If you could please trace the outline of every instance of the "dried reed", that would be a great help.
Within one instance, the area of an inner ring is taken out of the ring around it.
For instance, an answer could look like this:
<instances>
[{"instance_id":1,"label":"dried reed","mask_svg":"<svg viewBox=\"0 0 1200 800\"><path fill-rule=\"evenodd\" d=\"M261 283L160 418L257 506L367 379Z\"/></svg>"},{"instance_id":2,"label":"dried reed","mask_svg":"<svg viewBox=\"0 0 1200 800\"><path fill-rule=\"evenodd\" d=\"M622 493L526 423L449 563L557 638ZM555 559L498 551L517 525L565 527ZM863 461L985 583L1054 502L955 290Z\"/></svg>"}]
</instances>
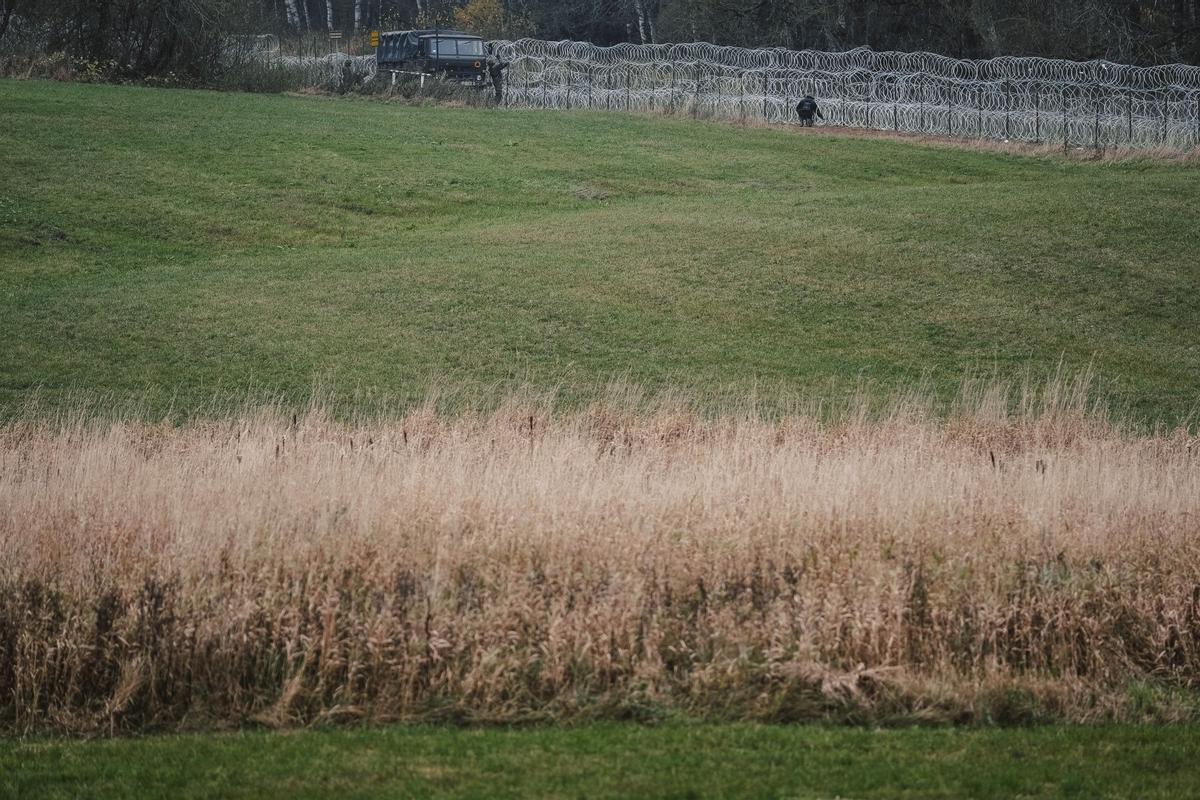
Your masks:
<instances>
[{"instance_id":1,"label":"dried reed","mask_svg":"<svg viewBox=\"0 0 1200 800\"><path fill-rule=\"evenodd\" d=\"M516 395L491 412L440 414L429 404L390 421L338 422L316 408L298 416L268 408L178 426L27 415L0 427L0 728L9 731L120 731L258 723L281 726L340 720L653 718L666 713L759 720L968 721L1196 719L1200 653L1200 440L1187 431L1132 434L1089 405L1080 389L1061 383L1019 400L998 385L967 390L947 417L911 396L876 414L859 405L831 419L807 412L771 418L749 411L703 416L676 402L648 411L616 398L574 412Z\"/></svg>"}]
</instances>

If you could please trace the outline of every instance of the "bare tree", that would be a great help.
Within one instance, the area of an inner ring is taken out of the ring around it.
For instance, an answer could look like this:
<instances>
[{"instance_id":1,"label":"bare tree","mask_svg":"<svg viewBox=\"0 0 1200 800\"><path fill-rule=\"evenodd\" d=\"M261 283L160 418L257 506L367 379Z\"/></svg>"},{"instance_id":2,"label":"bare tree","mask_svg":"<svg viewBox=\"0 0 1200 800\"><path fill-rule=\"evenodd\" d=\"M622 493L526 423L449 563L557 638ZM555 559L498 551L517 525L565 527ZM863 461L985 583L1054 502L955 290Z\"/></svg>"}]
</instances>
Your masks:
<instances>
[{"instance_id":1,"label":"bare tree","mask_svg":"<svg viewBox=\"0 0 1200 800\"><path fill-rule=\"evenodd\" d=\"M708 41L728 45L842 50L867 45L879 50L930 51L967 58L1031 55L1077 59L1103 58L1137 64L1176 62L1200 63L1200 0L968 0L496 0L503 36L513 33L551 39L576 39L604 45L627 41ZM219 48L228 35L285 27L299 31L352 26L357 31L374 24L400 27L449 25L471 5L465 0L215 0L0 0L0 37L12 42L16 31L38 30L47 47L98 62L117 63L124 77L151 74L160 70L188 71L198 75L219 67Z\"/></svg>"},{"instance_id":2,"label":"bare tree","mask_svg":"<svg viewBox=\"0 0 1200 800\"><path fill-rule=\"evenodd\" d=\"M285 0L286 10L286 17L288 26L294 28L299 28L301 25L301 19L296 0Z\"/></svg>"},{"instance_id":3,"label":"bare tree","mask_svg":"<svg viewBox=\"0 0 1200 800\"><path fill-rule=\"evenodd\" d=\"M7 31L12 19L16 16L18 11L22 11L31 5L31 0L0 0L0 39L2 39Z\"/></svg>"}]
</instances>

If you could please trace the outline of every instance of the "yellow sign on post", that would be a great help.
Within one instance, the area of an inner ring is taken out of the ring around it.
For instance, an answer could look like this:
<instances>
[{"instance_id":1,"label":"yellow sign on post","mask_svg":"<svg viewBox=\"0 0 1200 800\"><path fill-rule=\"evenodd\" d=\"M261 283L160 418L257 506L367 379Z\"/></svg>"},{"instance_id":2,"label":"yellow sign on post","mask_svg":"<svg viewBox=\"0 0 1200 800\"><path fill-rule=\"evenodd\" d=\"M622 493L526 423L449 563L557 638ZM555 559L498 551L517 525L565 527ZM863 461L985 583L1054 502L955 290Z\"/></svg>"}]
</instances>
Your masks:
<instances>
[{"instance_id":1,"label":"yellow sign on post","mask_svg":"<svg viewBox=\"0 0 1200 800\"><path fill-rule=\"evenodd\" d=\"M370 45L371 47L376 48L380 45L380 35L379 31L371 31L369 39Z\"/></svg>"}]
</instances>

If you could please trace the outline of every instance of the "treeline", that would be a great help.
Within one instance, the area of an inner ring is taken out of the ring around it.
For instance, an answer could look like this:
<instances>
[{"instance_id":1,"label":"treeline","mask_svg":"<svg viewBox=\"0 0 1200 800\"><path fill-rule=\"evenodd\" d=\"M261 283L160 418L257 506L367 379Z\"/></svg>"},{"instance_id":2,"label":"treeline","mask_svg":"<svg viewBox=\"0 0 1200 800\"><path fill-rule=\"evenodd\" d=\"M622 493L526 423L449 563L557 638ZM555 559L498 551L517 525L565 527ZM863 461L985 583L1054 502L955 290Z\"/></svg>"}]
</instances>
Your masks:
<instances>
[{"instance_id":1,"label":"treeline","mask_svg":"<svg viewBox=\"0 0 1200 800\"><path fill-rule=\"evenodd\" d=\"M775 46L796 49L844 50L866 45L877 50L925 50L962 58L983 58L1004 55L1033 55L1084 60L1103 58L1124 63L1200 63L1200 0L894 0L469 0L379 0L379 13L415 21L423 10L427 19L449 20L460 6L499 8L500 13L478 15L531 25L533 36L550 39L582 39L600 44L699 41L747 47Z\"/></svg>"},{"instance_id":2,"label":"treeline","mask_svg":"<svg viewBox=\"0 0 1200 800\"><path fill-rule=\"evenodd\" d=\"M134 78L174 73L204 79L216 72L230 35L269 24L273 17L262 13L267 9L241 0L0 0L0 53L27 55L33 52L66 56L75 70L93 68L106 78Z\"/></svg>"},{"instance_id":3,"label":"treeline","mask_svg":"<svg viewBox=\"0 0 1200 800\"><path fill-rule=\"evenodd\" d=\"M842 50L866 45L877 50L925 50L968 59L1004 55L1035 55L1083 60L1101 58L1134 64L1200 63L1200 0L811 0L0 0L0 49L19 37L52 51L115 64L132 74L151 74L171 69L203 74L219 58L221 43L231 35L271 33L284 37L336 31L351 33L376 28L454 25L491 38L577 39L601 44L706 41L724 45Z\"/></svg>"}]
</instances>

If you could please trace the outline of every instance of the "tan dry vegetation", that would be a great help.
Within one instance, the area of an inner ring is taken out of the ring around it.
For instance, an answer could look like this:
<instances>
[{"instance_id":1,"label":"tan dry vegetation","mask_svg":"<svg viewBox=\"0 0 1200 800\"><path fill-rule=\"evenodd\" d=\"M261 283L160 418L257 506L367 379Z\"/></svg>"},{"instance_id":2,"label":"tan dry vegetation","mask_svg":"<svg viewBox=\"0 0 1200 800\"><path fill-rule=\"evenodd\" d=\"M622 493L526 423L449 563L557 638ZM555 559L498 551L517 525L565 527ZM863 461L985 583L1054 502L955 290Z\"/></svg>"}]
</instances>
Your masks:
<instances>
[{"instance_id":1,"label":"tan dry vegetation","mask_svg":"<svg viewBox=\"0 0 1200 800\"><path fill-rule=\"evenodd\" d=\"M337 422L317 408L297 417L270 408L177 427L79 417L49 421L32 414L0 428L0 727L9 731L117 731L257 723L279 726L341 720L653 718L664 713L764 720L975 721L1196 719L1200 658L1200 441L1188 431L1131 434L1088 405L1081 389L1061 385L1017 399L996 386L968 392L947 417L910 397L874 414L861 405L830 416L801 411L771 418L748 411L702 416L675 402L647 410L619 396L577 412L515 396L491 412L439 414L429 404L393 421Z\"/></svg>"}]
</instances>

